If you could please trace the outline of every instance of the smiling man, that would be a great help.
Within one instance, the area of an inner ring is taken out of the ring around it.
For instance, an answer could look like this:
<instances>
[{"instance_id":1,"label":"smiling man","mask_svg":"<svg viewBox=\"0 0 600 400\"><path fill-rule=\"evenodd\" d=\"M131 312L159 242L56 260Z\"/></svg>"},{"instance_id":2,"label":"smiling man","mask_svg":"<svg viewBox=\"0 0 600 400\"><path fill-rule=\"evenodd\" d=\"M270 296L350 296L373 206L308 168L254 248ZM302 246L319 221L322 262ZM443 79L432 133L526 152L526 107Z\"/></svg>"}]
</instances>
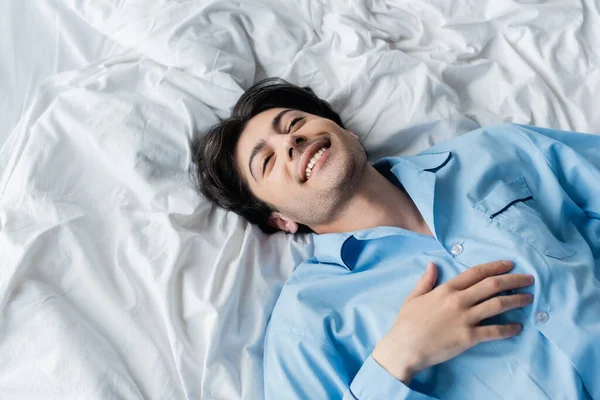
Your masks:
<instances>
[{"instance_id":1,"label":"smiling man","mask_svg":"<svg viewBox=\"0 0 600 400\"><path fill-rule=\"evenodd\" d=\"M600 227L600 136L566 132L509 124L477 130L440 144L416 156L382 159L371 165L357 136L345 128L339 116L310 90L271 78L254 85L240 98L229 118L216 125L192 146L199 190L219 206L238 213L268 232L314 232L315 255L297 267L280 294L266 333L264 373L266 398L280 399L321 399L530 398L600 399Z\"/></svg>"},{"instance_id":2,"label":"smiling man","mask_svg":"<svg viewBox=\"0 0 600 400\"><path fill-rule=\"evenodd\" d=\"M262 112L247 123L246 130L247 134L240 137L235 154L236 165L247 165L247 169L240 170L242 179L246 181L253 194L261 199L269 199L270 204L278 204L278 211L272 214L267 222L278 229L294 233L298 230L297 220L317 231L332 230L325 227L337 220L337 215L347 204L364 174L367 165L365 152L356 139L332 120L317 117L300 111L287 108L274 108ZM308 140L290 135L308 124L311 130L322 133ZM321 168L328 163L334 163L337 168ZM270 128L271 134L265 133L265 127ZM291 146L289 140L296 140Z\"/></svg>"}]
</instances>

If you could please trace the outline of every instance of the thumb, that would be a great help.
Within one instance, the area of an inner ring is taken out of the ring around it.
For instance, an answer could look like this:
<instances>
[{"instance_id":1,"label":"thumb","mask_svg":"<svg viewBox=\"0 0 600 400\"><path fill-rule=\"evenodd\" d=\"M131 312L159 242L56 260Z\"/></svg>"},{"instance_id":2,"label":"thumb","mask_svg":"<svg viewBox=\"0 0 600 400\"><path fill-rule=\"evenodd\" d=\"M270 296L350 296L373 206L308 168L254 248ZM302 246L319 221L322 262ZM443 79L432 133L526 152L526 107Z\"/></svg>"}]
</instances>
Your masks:
<instances>
[{"instance_id":1,"label":"thumb","mask_svg":"<svg viewBox=\"0 0 600 400\"><path fill-rule=\"evenodd\" d=\"M407 297L406 300L408 300L425 294L431 291L434 287L438 277L437 267L433 262L429 262L427 266L426 270L423 276L419 280L412 291Z\"/></svg>"}]
</instances>

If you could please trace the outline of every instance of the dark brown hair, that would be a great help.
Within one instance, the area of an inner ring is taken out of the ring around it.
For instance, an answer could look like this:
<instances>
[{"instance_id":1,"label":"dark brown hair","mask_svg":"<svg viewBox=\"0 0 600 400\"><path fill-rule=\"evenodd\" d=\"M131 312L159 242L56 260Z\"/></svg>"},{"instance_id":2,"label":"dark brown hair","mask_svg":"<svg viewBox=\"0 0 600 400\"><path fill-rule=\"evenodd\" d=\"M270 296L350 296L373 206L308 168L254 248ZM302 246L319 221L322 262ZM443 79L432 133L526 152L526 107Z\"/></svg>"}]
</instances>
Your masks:
<instances>
[{"instance_id":1,"label":"dark brown hair","mask_svg":"<svg viewBox=\"0 0 600 400\"><path fill-rule=\"evenodd\" d=\"M239 172L234 157L235 148L242 132L249 120L261 112L274 108L288 108L313 114L333 121L343 127L340 117L327 102L317 97L309 87L300 87L279 78L267 78L257 83L244 92L235 105L231 116L210 128L191 144L192 161L196 166L189 171L194 173L193 180L198 190L208 199L224 209L235 212L258 226L267 234L278 230L267 222L272 211L278 211L275 207L260 200L253 194ZM309 232L309 228L300 224L298 232Z\"/></svg>"}]
</instances>

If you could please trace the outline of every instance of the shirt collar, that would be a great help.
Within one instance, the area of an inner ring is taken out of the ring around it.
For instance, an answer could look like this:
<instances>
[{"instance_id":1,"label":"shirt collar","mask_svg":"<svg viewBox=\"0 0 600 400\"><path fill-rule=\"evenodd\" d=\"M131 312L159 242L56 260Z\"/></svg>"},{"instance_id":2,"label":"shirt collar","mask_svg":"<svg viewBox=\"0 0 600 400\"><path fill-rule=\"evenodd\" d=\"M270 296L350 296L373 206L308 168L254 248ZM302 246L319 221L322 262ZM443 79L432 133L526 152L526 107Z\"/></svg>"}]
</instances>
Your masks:
<instances>
[{"instance_id":1,"label":"shirt collar","mask_svg":"<svg viewBox=\"0 0 600 400\"><path fill-rule=\"evenodd\" d=\"M332 264L340 265L350 269L342 259L342 248L347 239L352 236L352 233L343 232L345 233L313 234L314 256L319 263Z\"/></svg>"},{"instance_id":2,"label":"shirt collar","mask_svg":"<svg viewBox=\"0 0 600 400\"><path fill-rule=\"evenodd\" d=\"M352 232L322 234L314 234L313 238L314 242L314 256L319 263L336 264L344 267L349 270L353 269L344 261L342 251L345 243L349 238L353 237L359 240L367 240L397 234L410 234L406 230L394 227L378 227ZM451 152L439 152L437 153L423 153L418 155L406 157L388 157L380 159L373 164L374 168L389 180L397 186L401 185L401 175L420 172L425 171L434 173L441 168L443 168L451 157Z\"/></svg>"},{"instance_id":3,"label":"shirt collar","mask_svg":"<svg viewBox=\"0 0 600 400\"><path fill-rule=\"evenodd\" d=\"M423 153L413 156L403 157L389 157L383 158L374 163L373 166L386 177L392 172L392 168L396 167L397 164L403 164L411 167L417 170L434 172L445 166L448 161L451 157L451 151L445 151L447 152Z\"/></svg>"}]
</instances>

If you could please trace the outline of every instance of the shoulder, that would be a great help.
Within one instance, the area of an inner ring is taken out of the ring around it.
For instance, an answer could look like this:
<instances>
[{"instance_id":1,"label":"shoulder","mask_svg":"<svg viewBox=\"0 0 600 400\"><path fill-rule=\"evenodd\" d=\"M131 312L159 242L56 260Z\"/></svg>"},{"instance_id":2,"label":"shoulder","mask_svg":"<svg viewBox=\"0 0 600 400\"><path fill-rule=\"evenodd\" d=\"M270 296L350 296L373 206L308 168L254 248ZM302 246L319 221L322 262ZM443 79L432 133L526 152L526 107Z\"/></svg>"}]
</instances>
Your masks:
<instances>
[{"instance_id":1,"label":"shoulder","mask_svg":"<svg viewBox=\"0 0 600 400\"><path fill-rule=\"evenodd\" d=\"M267 333L268 337L279 335L310 338L317 341L324 340L325 334L323 329L323 321L328 318L335 310L335 305L330 302L326 282L343 268L337 266L319 263L316 259L312 258L301 263L295 270L292 275L284 285L279 296L268 324Z\"/></svg>"},{"instance_id":2,"label":"shoulder","mask_svg":"<svg viewBox=\"0 0 600 400\"><path fill-rule=\"evenodd\" d=\"M493 150L494 149L489 147L492 144L516 145L527 144L522 140L532 133L524 126L512 123L504 123L502 124L480 128L463 134L444 142L438 144L426 150L425 153L444 151L459 151L463 149L468 150L477 147Z\"/></svg>"},{"instance_id":3,"label":"shoulder","mask_svg":"<svg viewBox=\"0 0 600 400\"><path fill-rule=\"evenodd\" d=\"M279 342L293 340L315 342L329 345L331 336L327 328L331 325L331 321L338 318L344 308L344 296L333 296L332 293L337 293L339 285L343 285L346 280L339 277L349 273L346 269L338 265L322 263L313 258L300 264L294 271L292 275L284 285L278 298L267 326L267 341L277 337Z\"/></svg>"},{"instance_id":4,"label":"shoulder","mask_svg":"<svg viewBox=\"0 0 600 400\"><path fill-rule=\"evenodd\" d=\"M496 164L501 163L506 165L512 163L520 168L528 168L532 161L539 156L539 150L536 143L536 133L523 126L511 123L505 123L475 130L438 144L426 150L423 154L447 151L451 153L452 163L455 167L484 168L492 167Z\"/></svg>"}]
</instances>

